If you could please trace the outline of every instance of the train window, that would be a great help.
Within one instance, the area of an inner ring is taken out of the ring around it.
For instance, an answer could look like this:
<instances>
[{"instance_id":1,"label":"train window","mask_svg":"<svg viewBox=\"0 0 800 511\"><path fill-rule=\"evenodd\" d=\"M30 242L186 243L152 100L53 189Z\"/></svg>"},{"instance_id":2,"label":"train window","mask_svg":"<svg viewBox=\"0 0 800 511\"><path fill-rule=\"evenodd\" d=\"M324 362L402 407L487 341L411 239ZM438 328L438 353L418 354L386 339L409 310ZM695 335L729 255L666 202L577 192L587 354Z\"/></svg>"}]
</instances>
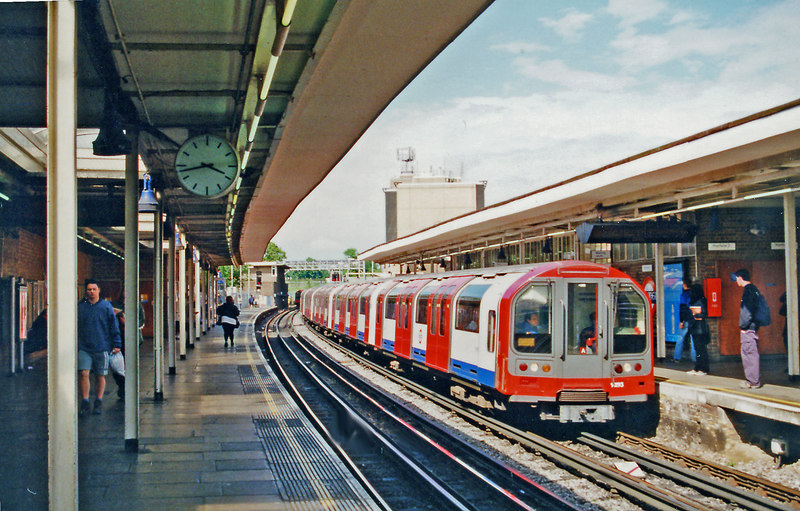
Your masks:
<instances>
[{"instance_id":1,"label":"train window","mask_svg":"<svg viewBox=\"0 0 800 511\"><path fill-rule=\"evenodd\" d=\"M455 289L455 285L451 285L446 288L442 293L439 308L439 312L438 327L440 336L445 336L445 325L448 319L447 315L448 313L448 305L447 301L449 296Z\"/></svg>"},{"instance_id":2,"label":"train window","mask_svg":"<svg viewBox=\"0 0 800 511\"><path fill-rule=\"evenodd\" d=\"M487 342L487 352L494 352L495 344L495 336L496 314L496 310L490 310L488 314Z\"/></svg>"},{"instance_id":3,"label":"train window","mask_svg":"<svg viewBox=\"0 0 800 511\"><path fill-rule=\"evenodd\" d=\"M396 306L397 298L400 292L399 286L393 289L387 294L385 302L386 303L385 312L385 317L388 319L396 319Z\"/></svg>"},{"instance_id":4,"label":"train window","mask_svg":"<svg viewBox=\"0 0 800 511\"><path fill-rule=\"evenodd\" d=\"M416 312L416 317L415 322L419 324L427 324L427 313L428 303L433 292L433 288L428 287L421 290L417 297Z\"/></svg>"},{"instance_id":5,"label":"train window","mask_svg":"<svg viewBox=\"0 0 800 511\"><path fill-rule=\"evenodd\" d=\"M359 314L363 315L366 314L366 305L369 299L370 293L370 291L366 291L368 292L363 293L359 300Z\"/></svg>"},{"instance_id":6,"label":"train window","mask_svg":"<svg viewBox=\"0 0 800 511\"><path fill-rule=\"evenodd\" d=\"M641 353L645 351L647 347L646 322L647 305L643 297L630 286L620 286L615 298L613 354L626 354Z\"/></svg>"},{"instance_id":7,"label":"train window","mask_svg":"<svg viewBox=\"0 0 800 511\"><path fill-rule=\"evenodd\" d=\"M479 332L480 310L480 306L481 298L489 287L489 284L475 284L466 287L459 297L456 304L456 322L455 329L472 332Z\"/></svg>"},{"instance_id":8,"label":"train window","mask_svg":"<svg viewBox=\"0 0 800 511\"><path fill-rule=\"evenodd\" d=\"M597 353L597 297L598 285L594 283L568 283L568 290L567 353L573 355L589 355Z\"/></svg>"},{"instance_id":9,"label":"train window","mask_svg":"<svg viewBox=\"0 0 800 511\"><path fill-rule=\"evenodd\" d=\"M552 354L551 314L552 306L552 287L548 284L533 284L518 295L514 307L514 332L513 347L516 352L529 353Z\"/></svg>"}]
</instances>

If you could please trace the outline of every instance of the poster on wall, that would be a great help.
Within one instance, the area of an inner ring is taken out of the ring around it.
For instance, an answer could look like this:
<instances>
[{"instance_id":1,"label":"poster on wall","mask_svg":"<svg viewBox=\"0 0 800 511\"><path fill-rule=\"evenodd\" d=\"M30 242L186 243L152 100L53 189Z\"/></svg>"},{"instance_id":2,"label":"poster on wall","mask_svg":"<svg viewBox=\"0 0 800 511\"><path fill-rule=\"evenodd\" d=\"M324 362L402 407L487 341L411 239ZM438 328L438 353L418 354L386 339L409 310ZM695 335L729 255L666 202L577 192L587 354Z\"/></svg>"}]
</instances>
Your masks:
<instances>
[{"instance_id":1,"label":"poster on wall","mask_svg":"<svg viewBox=\"0 0 800 511\"><path fill-rule=\"evenodd\" d=\"M28 308L28 290L27 286L19 286L18 291L18 315L19 319L18 324L18 337L21 341L27 338Z\"/></svg>"}]
</instances>

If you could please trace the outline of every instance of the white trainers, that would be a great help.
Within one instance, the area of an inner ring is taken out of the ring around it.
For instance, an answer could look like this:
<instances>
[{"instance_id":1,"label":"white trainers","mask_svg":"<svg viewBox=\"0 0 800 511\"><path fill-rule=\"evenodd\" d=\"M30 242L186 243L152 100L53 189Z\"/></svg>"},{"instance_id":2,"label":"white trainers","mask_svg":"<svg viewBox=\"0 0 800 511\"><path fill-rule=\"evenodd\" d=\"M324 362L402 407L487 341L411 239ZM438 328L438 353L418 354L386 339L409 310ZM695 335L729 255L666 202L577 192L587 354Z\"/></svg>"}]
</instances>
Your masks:
<instances>
[{"instance_id":1,"label":"white trainers","mask_svg":"<svg viewBox=\"0 0 800 511\"><path fill-rule=\"evenodd\" d=\"M703 376L707 375L707 373L702 371L695 371L694 374L696 375Z\"/></svg>"},{"instance_id":2,"label":"white trainers","mask_svg":"<svg viewBox=\"0 0 800 511\"><path fill-rule=\"evenodd\" d=\"M688 371L687 370L687 374L692 375L697 375L698 373L698 371L692 370Z\"/></svg>"}]
</instances>

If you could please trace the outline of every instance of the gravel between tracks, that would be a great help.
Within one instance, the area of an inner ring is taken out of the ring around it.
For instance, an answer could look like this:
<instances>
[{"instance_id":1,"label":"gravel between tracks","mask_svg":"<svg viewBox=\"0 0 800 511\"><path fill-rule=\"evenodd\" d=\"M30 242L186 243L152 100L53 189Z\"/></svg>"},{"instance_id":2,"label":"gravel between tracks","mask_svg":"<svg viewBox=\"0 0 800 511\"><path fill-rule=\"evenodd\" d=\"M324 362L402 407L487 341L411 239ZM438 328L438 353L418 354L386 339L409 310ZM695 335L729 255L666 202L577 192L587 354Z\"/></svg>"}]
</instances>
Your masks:
<instances>
[{"instance_id":1,"label":"gravel between tracks","mask_svg":"<svg viewBox=\"0 0 800 511\"><path fill-rule=\"evenodd\" d=\"M582 508L593 510L635 510L641 508L610 492L588 481L569 473L543 458L527 451L517 444L500 438L470 424L453 414L386 379L323 343L317 343L337 361L419 409L429 416L443 423L468 442L488 453L499 455L503 462L525 474L557 494L577 496L576 501ZM676 440L669 430L660 428L651 440L688 454L720 464L728 465L740 470L792 488L800 488L800 461L778 468L774 466L773 459L758 447L742 443L725 452L712 451L699 443ZM301 334L313 339L316 334L297 322L295 326ZM718 508L712 504L708 508Z\"/></svg>"}]
</instances>

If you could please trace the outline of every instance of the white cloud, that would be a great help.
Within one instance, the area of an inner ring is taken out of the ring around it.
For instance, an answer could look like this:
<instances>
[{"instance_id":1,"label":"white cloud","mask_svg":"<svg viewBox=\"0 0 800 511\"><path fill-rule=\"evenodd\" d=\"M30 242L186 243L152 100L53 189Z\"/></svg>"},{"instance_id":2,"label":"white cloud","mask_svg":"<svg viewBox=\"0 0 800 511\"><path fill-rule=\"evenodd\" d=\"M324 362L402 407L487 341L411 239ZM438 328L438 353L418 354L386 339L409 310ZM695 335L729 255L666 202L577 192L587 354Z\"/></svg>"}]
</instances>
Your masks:
<instances>
[{"instance_id":1,"label":"white cloud","mask_svg":"<svg viewBox=\"0 0 800 511\"><path fill-rule=\"evenodd\" d=\"M539 60L532 58L517 58L514 63L520 73L527 77L573 89L601 91L612 91L626 89L636 84L636 80L631 77L616 74L612 75L570 68L566 63L560 60Z\"/></svg>"},{"instance_id":2,"label":"white cloud","mask_svg":"<svg viewBox=\"0 0 800 511\"><path fill-rule=\"evenodd\" d=\"M511 54L519 54L530 53L547 52L553 49L543 44L520 41L515 41L502 44L497 44L490 47L493 50L504 51Z\"/></svg>"},{"instance_id":3,"label":"white cloud","mask_svg":"<svg viewBox=\"0 0 800 511\"><path fill-rule=\"evenodd\" d=\"M658 0L610 0L607 9L608 12L614 16L620 18L620 22L621 26L628 28L656 17L667 8L665 2Z\"/></svg>"},{"instance_id":4,"label":"white cloud","mask_svg":"<svg viewBox=\"0 0 800 511\"><path fill-rule=\"evenodd\" d=\"M574 41L579 39L584 28L592 19L592 15L578 11L574 9L570 8L565 15L558 19L545 18L544 16L538 20L544 25L551 28L564 39L568 41Z\"/></svg>"},{"instance_id":5,"label":"white cloud","mask_svg":"<svg viewBox=\"0 0 800 511\"><path fill-rule=\"evenodd\" d=\"M628 28L611 47L623 71L599 66L591 71L563 58L546 60L527 55L513 60L519 79L496 85L497 94L455 98L446 102L412 105L400 102L389 107L329 176L297 210L275 239L291 258L338 258L351 245L361 251L383 242L385 234L383 189L401 167L395 159L396 147L415 147L419 170L442 165L452 169L463 163L465 180L487 180L486 201L490 205L657 146L796 98L800 74L800 31L796 31L800 2L793 0L755 13L739 26L701 27L699 14L693 21L669 26L660 33L636 34L631 27L664 10L663 2L610 2L608 11L619 12ZM513 53L542 51L538 44L516 39L492 48ZM687 72L678 75L656 65L680 62Z\"/></svg>"}]
</instances>

